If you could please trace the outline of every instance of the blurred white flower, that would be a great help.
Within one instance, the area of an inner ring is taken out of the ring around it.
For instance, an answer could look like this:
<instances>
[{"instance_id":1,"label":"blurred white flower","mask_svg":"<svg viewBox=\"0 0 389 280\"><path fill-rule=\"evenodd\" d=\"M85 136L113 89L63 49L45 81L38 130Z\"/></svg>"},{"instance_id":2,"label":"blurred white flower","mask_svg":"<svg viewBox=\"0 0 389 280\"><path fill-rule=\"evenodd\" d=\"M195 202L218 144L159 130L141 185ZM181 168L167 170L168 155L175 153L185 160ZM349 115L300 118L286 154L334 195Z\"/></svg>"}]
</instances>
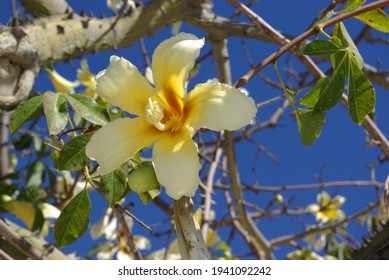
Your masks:
<instances>
[{"instance_id":1,"label":"blurred white flower","mask_svg":"<svg viewBox=\"0 0 389 280\"><path fill-rule=\"evenodd\" d=\"M164 248L158 250L146 256L145 259L152 260L181 260L181 256L179 251L178 242L176 238L170 245L168 249Z\"/></svg>"},{"instance_id":2,"label":"blurred white flower","mask_svg":"<svg viewBox=\"0 0 389 280\"><path fill-rule=\"evenodd\" d=\"M97 258L103 260L113 259L116 253L116 259L121 260L130 260L134 259L133 255L127 243L123 230L119 230L119 223L118 219L111 214L113 213L112 208L108 208L102 219L91 227L90 234L93 239L97 239L103 237L112 242L106 244L106 246L102 246L98 253L96 255ZM151 248L151 242L146 237L138 235L134 235L133 237L135 245L138 250L146 250ZM125 219L129 228L133 228L133 219L128 216L124 216Z\"/></svg>"},{"instance_id":3,"label":"blurred white flower","mask_svg":"<svg viewBox=\"0 0 389 280\"><path fill-rule=\"evenodd\" d=\"M124 4L125 2L127 6L127 10L132 9L130 10L135 10L136 8L136 6L135 1L129 0L107 0L107 6L112 10L117 13L122 7Z\"/></svg>"},{"instance_id":4,"label":"blurred white flower","mask_svg":"<svg viewBox=\"0 0 389 280\"><path fill-rule=\"evenodd\" d=\"M92 226L90 231L92 239L97 239L101 237L104 237L109 240L115 240L117 236L117 228L118 222L116 218L112 216L112 209L108 208L103 218L97 223Z\"/></svg>"}]
</instances>

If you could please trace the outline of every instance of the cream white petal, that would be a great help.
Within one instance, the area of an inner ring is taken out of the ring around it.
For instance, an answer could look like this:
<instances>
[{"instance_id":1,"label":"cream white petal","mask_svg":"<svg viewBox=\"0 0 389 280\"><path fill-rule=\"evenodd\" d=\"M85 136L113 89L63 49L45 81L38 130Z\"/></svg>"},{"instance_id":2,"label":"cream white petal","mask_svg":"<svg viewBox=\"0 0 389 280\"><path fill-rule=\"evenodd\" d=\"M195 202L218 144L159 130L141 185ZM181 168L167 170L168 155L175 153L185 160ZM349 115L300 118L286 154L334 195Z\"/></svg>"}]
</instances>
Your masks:
<instances>
[{"instance_id":1,"label":"cream white petal","mask_svg":"<svg viewBox=\"0 0 389 280\"><path fill-rule=\"evenodd\" d=\"M190 135L183 136L179 135L167 135L155 143L153 150L153 161L157 178L160 183L165 186L167 194L174 199L178 199L184 196L190 197L194 195L197 188L200 183L199 172L201 167L197 153L198 149L196 143L191 139Z\"/></svg>"},{"instance_id":2,"label":"cream white petal","mask_svg":"<svg viewBox=\"0 0 389 280\"><path fill-rule=\"evenodd\" d=\"M107 100L111 104L120 108L132 114L140 116L143 112L144 107L147 103L149 97L154 95L155 91L134 65L126 59L111 55L110 64L106 70L100 72L96 77L96 93Z\"/></svg>"},{"instance_id":3,"label":"cream white petal","mask_svg":"<svg viewBox=\"0 0 389 280\"><path fill-rule=\"evenodd\" d=\"M152 126L146 123L140 118L133 119L127 118L121 118L109 123L104 127L98 130L92 137L86 148L86 153L88 157L97 160L100 166L100 174L105 174L117 168L130 158L140 149L151 144L162 134Z\"/></svg>"},{"instance_id":4,"label":"cream white petal","mask_svg":"<svg viewBox=\"0 0 389 280\"><path fill-rule=\"evenodd\" d=\"M57 219L61 213L61 211L56 207L48 203L41 203L43 204L39 204L38 206L42 212L44 218L48 218Z\"/></svg>"},{"instance_id":5,"label":"cream white petal","mask_svg":"<svg viewBox=\"0 0 389 280\"><path fill-rule=\"evenodd\" d=\"M185 106L185 110L188 115L186 120L189 125L197 129L202 127L217 131L224 130L236 130L241 128L246 125L250 124L255 117L257 110L254 100L231 86L217 82L206 82L208 83L200 84L191 91L187 97L187 101Z\"/></svg>"},{"instance_id":6,"label":"cream white petal","mask_svg":"<svg viewBox=\"0 0 389 280\"><path fill-rule=\"evenodd\" d=\"M170 99L175 98L173 95L183 98L185 94L185 89L184 84L188 76L189 71L194 67L195 59L199 56L200 50L204 44L204 39L199 39L194 35L186 33L180 33L162 42L155 50L152 60L152 67L154 83L164 99L169 102Z\"/></svg>"}]
</instances>

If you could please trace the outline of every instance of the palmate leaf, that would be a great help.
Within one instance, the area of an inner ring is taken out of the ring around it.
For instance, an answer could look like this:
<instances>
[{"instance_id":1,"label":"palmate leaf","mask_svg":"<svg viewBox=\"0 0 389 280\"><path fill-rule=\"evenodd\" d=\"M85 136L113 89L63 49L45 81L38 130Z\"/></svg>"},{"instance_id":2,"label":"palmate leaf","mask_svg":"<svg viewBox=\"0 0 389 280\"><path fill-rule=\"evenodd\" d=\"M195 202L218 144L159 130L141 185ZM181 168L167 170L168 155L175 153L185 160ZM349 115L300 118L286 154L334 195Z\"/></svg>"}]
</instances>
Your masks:
<instances>
[{"instance_id":1,"label":"palmate leaf","mask_svg":"<svg viewBox=\"0 0 389 280\"><path fill-rule=\"evenodd\" d=\"M347 62L347 54L345 51L343 57L340 61L338 66L335 70L331 78L325 85L321 87L320 95L314 108L314 112L319 112L333 108L337 103L343 92L344 88L344 68Z\"/></svg>"},{"instance_id":2,"label":"palmate leaf","mask_svg":"<svg viewBox=\"0 0 389 280\"><path fill-rule=\"evenodd\" d=\"M364 73L360 70L356 60L353 55L349 55L349 65L348 88L348 99L349 115L353 121L360 125L368 114L373 111L375 104L375 90L373 86L370 82L365 76Z\"/></svg>"},{"instance_id":3,"label":"palmate leaf","mask_svg":"<svg viewBox=\"0 0 389 280\"><path fill-rule=\"evenodd\" d=\"M355 16L355 18L363 22L373 28L382 32L389 32L389 19L387 14L381 9L375 9Z\"/></svg>"},{"instance_id":4,"label":"palmate leaf","mask_svg":"<svg viewBox=\"0 0 389 280\"><path fill-rule=\"evenodd\" d=\"M11 135L15 133L20 127L29 121L36 119L40 113L42 109L43 98L41 95L32 98L27 101L23 104L17 107L13 113L12 112L10 123L10 131Z\"/></svg>"},{"instance_id":5,"label":"palmate leaf","mask_svg":"<svg viewBox=\"0 0 389 280\"><path fill-rule=\"evenodd\" d=\"M302 105L306 106L310 108L314 108L318 101L320 96L321 89L327 86L329 80L327 76L325 76L320 79L317 82L314 87L299 100L297 102Z\"/></svg>"},{"instance_id":6,"label":"palmate leaf","mask_svg":"<svg viewBox=\"0 0 389 280\"><path fill-rule=\"evenodd\" d=\"M342 47L339 47L335 45L328 41L320 40L317 40L313 41L301 48L295 53L297 54L301 54L313 56L323 56L330 55L339 51L343 49Z\"/></svg>"},{"instance_id":7,"label":"palmate leaf","mask_svg":"<svg viewBox=\"0 0 389 280\"><path fill-rule=\"evenodd\" d=\"M337 24L336 25L333 31L333 37L330 41L335 44L335 42L340 42L343 46L348 48L348 50L352 52L356 59L361 70L363 68L364 62L362 57L357 47L352 39L348 33L346 28L342 22L341 22ZM336 64L334 68L338 68Z\"/></svg>"},{"instance_id":8,"label":"palmate leaf","mask_svg":"<svg viewBox=\"0 0 389 280\"><path fill-rule=\"evenodd\" d=\"M298 108L296 113L296 117L301 140L304 145L310 145L320 136L322 128L323 128L325 120L325 112L319 112L315 113L313 110L307 109L302 109Z\"/></svg>"},{"instance_id":9,"label":"palmate leaf","mask_svg":"<svg viewBox=\"0 0 389 280\"><path fill-rule=\"evenodd\" d=\"M111 207L123 197L123 195L127 190L126 178L122 171L123 170L118 169L114 171L104 175L101 179L100 185L100 189L104 196L107 200L109 204L110 208Z\"/></svg>"},{"instance_id":10,"label":"palmate leaf","mask_svg":"<svg viewBox=\"0 0 389 280\"><path fill-rule=\"evenodd\" d=\"M65 127L68 121L68 110L65 97L61 94L50 91L48 91L43 94L43 106L44 112L46 116L48 129L50 135L55 135L60 133Z\"/></svg>"},{"instance_id":11,"label":"palmate leaf","mask_svg":"<svg viewBox=\"0 0 389 280\"><path fill-rule=\"evenodd\" d=\"M90 97L78 94L66 94L66 98L73 108L77 112L85 119L97 125L105 125L108 121L105 114L105 108L99 105Z\"/></svg>"},{"instance_id":12,"label":"palmate leaf","mask_svg":"<svg viewBox=\"0 0 389 280\"><path fill-rule=\"evenodd\" d=\"M84 234L88 227L89 223L89 218L91 206L89 197L87 192L85 189L75 196L63 210L60 215L55 225L54 230L54 237L57 243L58 247L63 247L71 244L80 237Z\"/></svg>"},{"instance_id":13,"label":"palmate leaf","mask_svg":"<svg viewBox=\"0 0 389 280\"><path fill-rule=\"evenodd\" d=\"M92 137L93 133L87 133L80 136L74 138L67 142L60 152L58 160L58 168L61 170L78 170L82 168L90 163L90 159L86 156L85 152L85 148L91 137Z\"/></svg>"},{"instance_id":14,"label":"palmate leaf","mask_svg":"<svg viewBox=\"0 0 389 280\"><path fill-rule=\"evenodd\" d=\"M364 4L367 1L365 0L348 0L347 3L347 4L343 10L340 12L348 12L357 8Z\"/></svg>"}]
</instances>

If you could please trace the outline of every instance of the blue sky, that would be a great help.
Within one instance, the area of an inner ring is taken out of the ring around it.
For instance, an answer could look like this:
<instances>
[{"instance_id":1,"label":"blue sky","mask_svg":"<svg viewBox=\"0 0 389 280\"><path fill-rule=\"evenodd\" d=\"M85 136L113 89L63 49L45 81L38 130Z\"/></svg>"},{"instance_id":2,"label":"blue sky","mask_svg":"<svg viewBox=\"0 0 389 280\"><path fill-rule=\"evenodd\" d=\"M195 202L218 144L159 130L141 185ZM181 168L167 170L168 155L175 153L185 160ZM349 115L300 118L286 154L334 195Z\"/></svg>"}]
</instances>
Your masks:
<instances>
[{"instance_id":1,"label":"blue sky","mask_svg":"<svg viewBox=\"0 0 389 280\"><path fill-rule=\"evenodd\" d=\"M262 153L257 157L253 146L246 142L237 145L237 154L242 181L247 184L259 183L266 186L276 186L313 183L319 182L317 176L324 165L324 181L343 180L370 180L370 172L367 165L376 161L381 153L376 146L370 149L366 146L364 130L352 122L342 105L338 105L326 115L326 123L320 138L311 146L307 147L301 144L296 123L290 115L292 111L288 108L279 123L280 127L273 129L266 129L255 134L254 139L266 148L281 161L276 165L271 159ZM305 31L318 13L328 5L330 1L319 0L271 1L261 0L253 6L253 10L259 14L274 27L288 34L296 36ZM140 51L139 42L128 48L85 56L92 72L97 73L108 66L110 55L115 54L127 58L141 70L144 70L144 62ZM370 202L375 200L375 192L373 188L354 187L339 189L330 189L331 193L341 194L347 198L343 209L349 215L363 208ZM272 220L264 219L258 224L267 237L272 238L282 235L299 232L303 229L297 220L287 217ZM242 75L249 71L250 67L245 57L240 38L231 38L228 43L231 59L233 82L237 81ZM379 60L381 69L389 69L389 58L384 45L361 43L360 51L366 62L375 66ZM254 77L245 87L258 103L282 94L279 90L268 86L259 77ZM377 94L377 122L384 134L389 135L388 111L389 99L388 90L375 86ZM166 220L167 216L156 216L157 210L153 204L145 206L134 194L128 198L136 204L132 212L140 217L147 224L154 224L161 220ZM251 40L246 40L247 46L253 61L257 63L279 48L277 46ZM92 11L96 15L103 13L107 16L113 15L106 7L105 1L80 1L73 0L68 1L75 11ZM201 66L198 74L189 87L217 76L216 68L213 59L207 59ZM315 202L318 190L300 192L296 191L285 193L285 198L295 198L295 204L303 207ZM150 55L161 41L171 36L171 27L168 27L145 39L145 43ZM278 62L283 77L286 81L290 78L292 84L296 85L284 70L288 63L297 71L302 70L302 66L290 54L285 54ZM101 217L105 207L105 201L96 194L92 194L92 211L91 224ZM71 80L77 78L75 69L79 67L79 60L75 60L73 65L67 64L56 65L55 69L62 75ZM87 253L92 245L88 234L64 251L69 252L76 250L82 255ZM223 1L214 1L215 12L228 18L235 10ZM266 120L281 103L277 102L258 111L257 117L258 121ZM272 197L272 193L264 193L253 198L247 193L245 197L248 201L264 206ZM41 92L53 89L43 71L36 81L36 89ZM356 37L363 25L353 18L344 22L352 37ZM155 239L139 226L135 224L134 233L148 236L152 240L154 249L165 246L165 240ZM381 182L385 180L389 170L387 162L376 167L376 179ZM0 13L0 22L5 24L10 16L9 0ZM180 31L190 32L199 37L207 35L202 31L184 24ZM271 64L260 72L277 82L274 69ZM357 238L366 232L366 228L360 229L351 223L350 228ZM225 206L221 203L214 207L219 217L225 216ZM285 247L276 252L276 257L281 257L292 248ZM305 218L305 223L314 223L314 216ZM211 48L207 44L201 51L202 56ZM236 247L236 253L244 252L246 248ZM223 199L223 192L216 192L216 197ZM233 243L242 244L241 240L237 237ZM248 22L242 15L238 20ZM325 65L322 70L326 71L329 67ZM164 194L165 201L170 201ZM255 172L252 165L256 165Z\"/></svg>"}]
</instances>

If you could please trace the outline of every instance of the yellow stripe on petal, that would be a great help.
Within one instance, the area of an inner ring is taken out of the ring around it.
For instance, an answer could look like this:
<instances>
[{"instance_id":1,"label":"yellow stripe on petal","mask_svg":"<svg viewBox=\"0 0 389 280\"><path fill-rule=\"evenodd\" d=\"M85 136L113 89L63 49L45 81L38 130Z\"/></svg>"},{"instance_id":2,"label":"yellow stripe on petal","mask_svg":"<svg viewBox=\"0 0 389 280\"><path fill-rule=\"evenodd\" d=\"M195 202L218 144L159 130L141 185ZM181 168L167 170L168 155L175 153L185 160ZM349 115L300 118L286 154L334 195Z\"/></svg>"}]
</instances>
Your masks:
<instances>
[{"instance_id":1,"label":"yellow stripe on petal","mask_svg":"<svg viewBox=\"0 0 389 280\"><path fill-rule=\"evenodd\" d=\"M127 118L122 118L109 123L94 134L86 147L86 153L88 157L97 160L100 166L100 174L105 174L118 168L127 160L135 155L138 150L151 144L159 138L163 134L140 118L133 119Z\"/></svg>"},{"instance_id":2,"label":"yellow stripe on petal","mask_svg":"<svg viewBox=\"0 0 389 280\"><path fill-rule=\"evenodd\" d=\"M99 73L96 77L96 93L107 100L111 104L120 108L128 112L139 116L143 114L144 107L148 102L148 98L156 94L155 90L151 86L134 65L126 59L115 56L111 56L109 68Z\"/></svg>"},{"instance_id":3,"label":"yellow stripe on petal","mask_svg":"<svg viewBox=\"0 0 389 280\"><path fill-rule=\"evenodd\" d=\"M246 125L250 124L255 117L257 110L254 100L231 86L217 82L208 82L197 86L188 94L185 108L186 124L196 129L198 129L202 127L217 131L224 130L236 130L241 128Z\"/></svg>"},{"instance_id":4,"label":"yellow stripe on petal","mask_svg":"<svg viewBox=\"0 0 389 280\"><path fill-rule=\"evenodd\" d=\"M177 106L177 100L184 98L185 94L185 89L184 84L188 76L189 71L194 67L195 59L199 56L200 50L204 44L204 39L198 39L195 35L184 33L180 33L162 42L155 50L152 61L153 80L156 87L160 92L161 98L168 102L173 102L173 106Z\"/></svg>"},{"instance_id":5,"label":"yellow stripe on petal","mask_svg":"<svg viewBox=\"0 0 389 280\"><path fill-rule=\"evenodd\" d=\"M153 153L153 161L158 181L166 188L166 193L171 197L176 200L184 196L190 197L194 195L197 188L200 183L199 172L201 166L199 162L198 151L197 145L188 134L183 135L182 133L180 134L167 134L154 144Z\"/></svg>"}]
</instances>

